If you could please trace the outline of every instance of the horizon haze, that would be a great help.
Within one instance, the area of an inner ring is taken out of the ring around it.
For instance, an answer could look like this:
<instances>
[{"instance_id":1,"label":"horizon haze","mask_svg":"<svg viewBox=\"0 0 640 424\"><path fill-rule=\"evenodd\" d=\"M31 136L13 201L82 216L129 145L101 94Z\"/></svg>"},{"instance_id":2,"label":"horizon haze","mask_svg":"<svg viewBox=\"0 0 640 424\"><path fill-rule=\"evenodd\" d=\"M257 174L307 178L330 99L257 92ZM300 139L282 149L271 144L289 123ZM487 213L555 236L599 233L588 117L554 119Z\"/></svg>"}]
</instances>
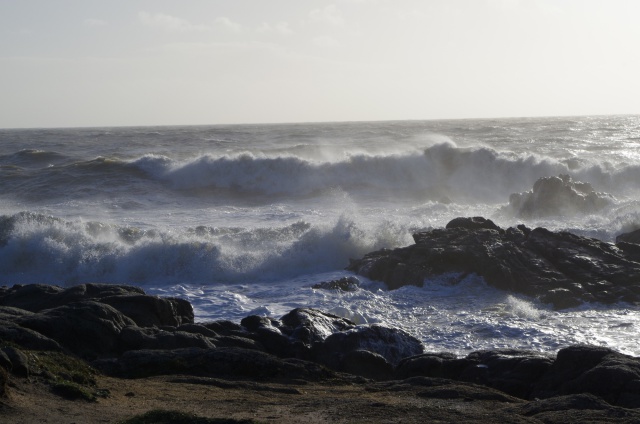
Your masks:
<instances>
[{"instance_id":1,"label":"horizon haze","mask_svg":"<svg viewBox=\"0 0 640 424\"><path fill-rule=\"evenodd\" d=\"M101 2L73 0L27 0L18 2L0 0L0 128L135 126L456 119L539 116L627 115L640 113L640 57L635 53L640 35L640 2L629 0L535 0L487 0L407 1L373 0L298 1L142 0Z\"/></svg>"}]
</instances>

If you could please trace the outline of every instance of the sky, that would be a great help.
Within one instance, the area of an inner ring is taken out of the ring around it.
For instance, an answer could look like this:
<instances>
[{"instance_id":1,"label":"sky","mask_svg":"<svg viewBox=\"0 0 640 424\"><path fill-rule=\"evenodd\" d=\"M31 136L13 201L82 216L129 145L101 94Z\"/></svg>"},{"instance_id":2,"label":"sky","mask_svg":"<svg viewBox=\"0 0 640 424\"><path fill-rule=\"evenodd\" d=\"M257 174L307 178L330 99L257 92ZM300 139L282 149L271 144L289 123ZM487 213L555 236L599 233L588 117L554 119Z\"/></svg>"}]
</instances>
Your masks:
<instances>
[{"instance_id":1,"label":"sky","mask_svg":"<svg viewBox=\"0 0 640 424\"><path fill-rule=\"evenodd\" d=\"M107 0L0 0L0 128L163 125L446 119L504 117L640 114L640 1L630 0Z\"/></svg>"}]
</instances>

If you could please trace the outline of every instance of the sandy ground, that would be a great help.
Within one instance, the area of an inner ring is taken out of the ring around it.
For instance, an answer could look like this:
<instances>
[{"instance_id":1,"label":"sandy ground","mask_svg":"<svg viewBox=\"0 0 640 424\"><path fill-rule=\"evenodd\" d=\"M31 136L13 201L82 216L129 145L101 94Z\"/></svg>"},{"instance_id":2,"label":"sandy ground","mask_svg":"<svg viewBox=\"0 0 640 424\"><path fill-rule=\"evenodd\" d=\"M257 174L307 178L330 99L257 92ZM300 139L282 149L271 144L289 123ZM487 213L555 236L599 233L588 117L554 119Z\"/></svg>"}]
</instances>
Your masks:
<instances>
[{"instance_id":1,"label":"sandy ground","mask_svg":"<svg viewBox=\"0 0 640 424\"><path fill-rule=\"evenodd\" d=\"M457 395L433 397L425 397L424 387L389 387L373 384L355 384L342 382L317 384L300 382L280 383L233 382L221 380L180 376L169 376L130 380L98 376L97 389L108 389L108 396L93 402L81 400L66 400L52 393L45 382L32 379L12 378L9 388L9 396L0 402L0 423L62 423L66 424L115 423L153 409L177 410L211 418L253 419L262 423L401 423L446 422L474 423L509 422L540 422L500 411L518 404L520 400L474 400Z\"/></svg>"}]
</instances>

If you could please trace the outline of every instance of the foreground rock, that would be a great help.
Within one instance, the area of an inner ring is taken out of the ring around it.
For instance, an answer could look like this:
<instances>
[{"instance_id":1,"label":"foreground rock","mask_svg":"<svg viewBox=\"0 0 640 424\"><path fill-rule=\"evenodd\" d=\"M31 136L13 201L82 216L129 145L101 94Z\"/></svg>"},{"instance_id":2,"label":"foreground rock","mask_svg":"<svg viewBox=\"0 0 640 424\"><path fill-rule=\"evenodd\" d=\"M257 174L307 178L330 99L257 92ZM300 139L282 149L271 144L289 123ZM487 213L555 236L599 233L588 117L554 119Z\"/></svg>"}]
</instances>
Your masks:
<instances>
[{"instance_id":1,"label":"foreground rock","mask_svg":"<svg viewBox=\"0 0 640 424\"><path fill-rule=\"evenodd\" d=\"M37 384L48 387L51 395L71 400L111 404L110 414L123 409L119 402L135 403L136 392L145 393L139 405L200 405L197 410L211 410L204 406L213 390L244 390L242 407L222 395L216 399L228 403L229 412L243 419L242 408L254 415L256 406L247 406L247 391L271 392L257 397L268 400L276 396L304 396L312 390L314 397L300 401L299 408L312 405L327 414L321 422L336 422L344 416L376 422L395 417L410 422L421 422L426 418L443 421L486 422L570 422L579 416L581 421L640 422L640 360L602 347L572 346L550 355L518 350L491 350L474 352L461 359L449 353L424 352L420 341L403 331L378 325L357 325L344 318L313 309L296 309L279 319L249 315L239 324L227 321L196 323L189 319L190 303L181 300L156 298L125 286L85 285L79 288L20 286L0 288L0 400L0 414L5 422L35 422L31 406L24 414L12 415L12 390L19 387L21 400L32 391L41 397L32 401L40 405L46 396L49 410L69 412L69 407L58 407ZM450 228L504 233L485 220L457 220ZM99 422L102 418L78 406L77 421ZM141 383L122 383L104 376L131 379L148 379ZM111 387L120 387L117 398L99 382L108 380ZM158 402L151 401L155 394L146 390L159 380ZM165 397L175 388L176 393L190 393L190 399ZM180 325L140 325L160 320ZM49 422L68 422L68 415L55 419L48 415ZM335 405L348 399L349 412ZM297 404L295 399L280 399L281 404ZM289 416L299 418L301 411L292 409ZM25 293L34 293L31 305ZM335 415L336 408L346 415ZM342 389L344 397L334 395ZM124 297L113 303L114 296Z\"/></svg>"},{"instance_id":2,"label":"foreground rock","mask_svg":"<svg viewBox=\"0 0 640 424\"><path fill-rule=\"evenodd\" d=\"M574 307L584 302L598 302L609 304L622 301L640 305L640 265L637 261L640 245L625 241L615 245L565 232L553 232L543 228L530 229L522 225L504 230L495 225L492 221L479 217L454 219L444 228L413 234L415 244L404 248L377 251L366 255L361 259L352 261L348 269L372 279L385 282L392 290L404 285L421 285L425 279L449 273L458 274L460 279L469 274L481 275L489 285L502 289L535 297L558 308Z\"/></svg>"}]
</instances>

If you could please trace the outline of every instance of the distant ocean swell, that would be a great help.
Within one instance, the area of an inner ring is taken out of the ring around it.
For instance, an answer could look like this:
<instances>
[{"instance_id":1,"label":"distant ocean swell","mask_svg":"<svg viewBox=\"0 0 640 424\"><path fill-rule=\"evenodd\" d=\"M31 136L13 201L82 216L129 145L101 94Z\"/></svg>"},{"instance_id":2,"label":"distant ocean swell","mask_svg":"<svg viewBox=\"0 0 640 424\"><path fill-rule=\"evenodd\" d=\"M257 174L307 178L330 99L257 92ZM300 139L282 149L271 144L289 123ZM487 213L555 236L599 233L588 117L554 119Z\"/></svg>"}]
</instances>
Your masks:
<instances>
[{"instance_id":1,"label":"distant ocean swell","mask_svg":"<svg viewBox=\"0 0 640 424\"><path fill-rule=\"evenodd\" d=\"M371 250L408 243L408 230L387 221L370 229L345 216L330 224L314 226L303 221L284 226L252 229L204 227L188 228L183 231L157 230L145 230L96 222L68 221L39 214L24 212L9 216L0 216L0 284L31 283L73 284L89 281L142 284L206 284L266 281L289 278L308 273L326 272L346 267L349 257L358 257Z\"/></svg>"},{"instance_id":2,"label":"distant ocean swell","mask_svg":"<svg viewBox=\"0 0 640 424\"><path fill-rule=\"evenodd\" d=\"M128 195L138 190L144 192L150 185L166 190L176 190L185 194L199 195L208 189L246 195L311 196L338 188L353 195L378 193L400 198L413 198L437 201L444 199L457 202L503 203L511 193L529 190L539 177L569 174L576 180L588 182L597 190L619 195L633 195L638 189L636 181L640 180L640 165L623 164L616 167L608 163L589 163L575 157L559 160L539 156L498 152L490 148L462 148L448 142L436 144L425 149L382 154L346 153L331 160L313 160L283 153L276 155L242 153L218 156L206 154L187 160L177 160L163 155L147 155L131 160L103 158L81 161L74 161L52 152L24 151L0 158L5 192L19 196L40 196L53 197L78 190L78 195L112 194L122 190Z\"/></svg>"},{"instance_id":3,"label":"distant ocean swell","mask_svg":"<svg viewBox=\"0 0 640 424\"><path fill-rule=\"evenodd\" d=\"M489 148L459 148L449 142L432 146L425 150L381 155L351 154L334 161L312 161L293 156L272 157L248 153L232 156L217 157L205 155L184 163L178 163L165 157L144 157L134 163L151 174L153 178L159 178L169 182L173 188L186 190L195 188L212 187L267 194L292 195L308 195L333 187L339 187L350 193L365 189L410 196L435 188L443 189L453 196L491 203L502 202L511 193L530 189L532 184L540 177L569 174L575 179L589 182L599 189L609 191L622 191L635 188L640 177L640 165L626 165L616 168L609 164L579 163L579 159L557 160L531 155L516 155L509 153L501 153Z\"/></svg>"}]
</instances>

